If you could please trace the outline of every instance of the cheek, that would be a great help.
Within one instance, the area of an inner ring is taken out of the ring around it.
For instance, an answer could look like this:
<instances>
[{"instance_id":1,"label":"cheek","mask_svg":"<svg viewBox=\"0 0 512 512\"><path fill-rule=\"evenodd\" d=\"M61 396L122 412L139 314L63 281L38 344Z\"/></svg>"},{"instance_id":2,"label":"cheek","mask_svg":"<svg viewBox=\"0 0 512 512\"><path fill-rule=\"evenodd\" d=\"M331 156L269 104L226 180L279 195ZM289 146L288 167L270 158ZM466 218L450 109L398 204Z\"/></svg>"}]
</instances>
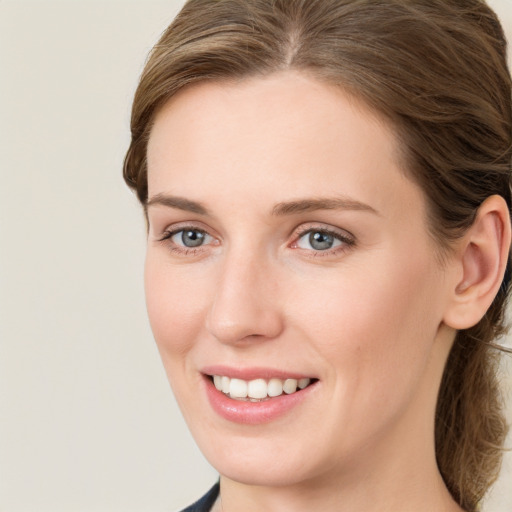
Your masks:
<instances>
[{"instance_id":1,"label":"cheek","mask_svg":"<svg viewBox=\"0 0 512 512\"><path fill-rule=\"evenodd\" d=\"M171 271L170 267L163 262L155 255L148 251L145 267L145 288L146 302L149 320L154 337L165 364L168 360L167 355L184 355L192 348L193 342L202 326L200 318L205 298L204 290L185 272Z\"/></svg>"},{"instance_id":2,"label":"cheek","mask_svg":"<svg viewBox=\"0 0 512 512\"><path fill-rule=\"evenodd\" d=\"M349 387L352 391L358 386L367 387L373 393L394 393L393 387L399 383L404 389L424 371L441 318L439 303L431 299L439 294L437 287L436 268L420 254L412 265L409 259L390 258L380 266L373 265L354 267L324 280L318 280L300 295L290 296L290 308L295 309L294 318L302 318L302 328L308 339L313 340L317 350L330 366L331 372L340 387Z\"/></svg>"}]
</instances>

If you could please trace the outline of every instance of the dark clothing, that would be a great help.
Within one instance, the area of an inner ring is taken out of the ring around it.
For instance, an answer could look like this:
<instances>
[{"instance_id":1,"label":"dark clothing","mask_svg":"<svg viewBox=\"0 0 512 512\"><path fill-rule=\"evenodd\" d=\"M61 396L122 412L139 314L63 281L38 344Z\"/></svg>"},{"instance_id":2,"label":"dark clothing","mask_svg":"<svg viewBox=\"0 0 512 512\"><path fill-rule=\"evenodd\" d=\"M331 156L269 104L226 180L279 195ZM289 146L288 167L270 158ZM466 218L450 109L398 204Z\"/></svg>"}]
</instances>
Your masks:
<instances>
[{"instance_id":1,"label":"dark clothing","mask_svg":"<svg viewBox=\"0 0 512 512\"><path fill-rule=\"evenodd\" d=\"M210 512L211 509L217 498L219 494L220 487L218 481L203 497L182 511L183 512Z\"/></svg>"}]
</instances>

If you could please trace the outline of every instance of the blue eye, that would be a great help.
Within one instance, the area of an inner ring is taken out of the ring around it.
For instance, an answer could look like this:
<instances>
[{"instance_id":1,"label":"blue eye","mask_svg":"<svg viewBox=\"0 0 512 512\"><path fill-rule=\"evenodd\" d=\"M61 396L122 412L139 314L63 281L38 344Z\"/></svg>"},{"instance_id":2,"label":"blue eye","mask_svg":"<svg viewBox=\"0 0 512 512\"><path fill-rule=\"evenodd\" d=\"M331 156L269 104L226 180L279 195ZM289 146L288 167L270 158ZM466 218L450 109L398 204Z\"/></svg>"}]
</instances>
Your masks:
<instances>
[{"instance_id":1,"label":"blue eye","mask_svg":"<svg viewBox=\"0 0 512 512\"><path fill-rule=\"evenodd\" d=\"M302 235L297 242L297 248L319 251L325 251L339 246L345 241L341 235L336 235L324 230L310 230Z\"/></svg>"},{"instance_id":2,"label":"blue eye","mask_svg":"<svg viewBox=\"0 0 512 512\"><path fill-rule=\"evenodd\" d=\"M186 247L191 248L199 247L207 243L211 243L212 237L205 232L197 229L184 229L175 232L169 237L172 242L178 246Z\"/></svg>"}]
</instances>

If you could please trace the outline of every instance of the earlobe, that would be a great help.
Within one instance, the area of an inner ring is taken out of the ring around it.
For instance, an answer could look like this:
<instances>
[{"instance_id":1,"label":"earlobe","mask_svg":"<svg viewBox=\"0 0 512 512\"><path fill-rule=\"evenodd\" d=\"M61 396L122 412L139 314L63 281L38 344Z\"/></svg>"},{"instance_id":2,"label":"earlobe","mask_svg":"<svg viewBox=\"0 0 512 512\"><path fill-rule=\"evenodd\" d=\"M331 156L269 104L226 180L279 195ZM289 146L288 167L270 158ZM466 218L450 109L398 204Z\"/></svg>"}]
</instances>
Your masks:
<instances>
[{"instance_id":1,"label":"earlobe","mask_svg":"<svg viewBox=\"0 0 512 512\"><path fill-rule=\"evenodd\" d=\"M457 330L470 328L478 323L492 303L501 285L505 271L509 255L511 235L510 216L508 207L505 200L500 196L495 195L486 199L480 207L474 222L460 242L460 250L457 256L456 264L462 272L462 278L459 278L451 294L451 299L444 318L444 323Z\"/></svg>"}]
</instances>

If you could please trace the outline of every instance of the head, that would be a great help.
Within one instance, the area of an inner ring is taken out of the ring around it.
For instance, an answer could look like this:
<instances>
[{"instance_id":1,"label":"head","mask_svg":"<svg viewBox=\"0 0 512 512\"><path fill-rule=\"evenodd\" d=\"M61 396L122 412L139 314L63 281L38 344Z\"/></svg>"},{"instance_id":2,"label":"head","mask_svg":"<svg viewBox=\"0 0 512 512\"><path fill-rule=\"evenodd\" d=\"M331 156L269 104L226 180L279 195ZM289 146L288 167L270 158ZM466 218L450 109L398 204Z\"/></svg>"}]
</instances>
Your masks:
<instances>
[{"instance_id":1,"label":"head","mask_svg":"<svg viewBox=\"0 0 512 512\"><path fill-rule=\"evenodd\" d=\"M292 72L343 94L366 118L386 127L392 135L393 156L399 170L417 188L425 213L425 230L431 240L440 269L448 262L478 218L479 210L491 196L501 196L510 209L511 124L512 120L510 79L506 64L505 39L495 14L480 0L468 0L462 8L456 0L366 1L332 0L219 0L190 0L156 45L146 65L134 101L132 117L132 141L125 160L124 177L146 209L148 201L148 146L159 115L206 84L234 87ZM452 328L457 332L443 372L437 399L435 426L437 462L449 490L460 504L471 511L497 475L501 457L500 451L506 431L496 379L497 352L492 343L503 331L503 316L508 284L506 279L484 313L468 323L453 317Z\"/></svg>"}]
</instances>

